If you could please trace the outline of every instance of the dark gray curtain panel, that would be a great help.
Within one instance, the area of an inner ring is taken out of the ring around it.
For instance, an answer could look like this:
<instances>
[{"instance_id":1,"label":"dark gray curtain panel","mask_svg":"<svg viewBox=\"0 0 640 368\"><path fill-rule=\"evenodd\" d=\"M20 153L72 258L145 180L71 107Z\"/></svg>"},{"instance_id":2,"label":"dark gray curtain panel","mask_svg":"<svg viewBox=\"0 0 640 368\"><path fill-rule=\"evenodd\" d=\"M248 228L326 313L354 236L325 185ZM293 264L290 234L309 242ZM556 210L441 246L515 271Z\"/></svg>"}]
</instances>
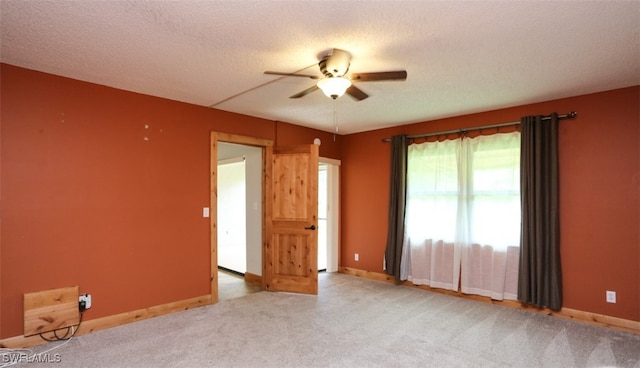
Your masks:
<instances>
[{"instance_id":1,"label":"dark gray curtain panel","mask_svg":"<svg viewBox=\"0 0 640 368\"><path fill-rule=\"evenodd\" d=\"M404 237L404 228L406 197L407 144L407 137L404 135L396 135L391 138L391 161L390 184L389 206L388 231L385 255L385 268L387 274L395 276L396 281L401 281L400 276L402 252Z\"/></svg>"},{"instance_id":2,"label":"dark gray curtain panel","mask_svg":"<svg viewBox=\"0 0 640 368\"><path fill-rule=\"evenodd\" d=\"M521 118L521 181L522 225L518 293L518 300L524 303L556 310L562 308L562 281L559 242L558 174L558 116L554 112L548 120L540 116L529 116Z\"/></svg>"}]
</instances>

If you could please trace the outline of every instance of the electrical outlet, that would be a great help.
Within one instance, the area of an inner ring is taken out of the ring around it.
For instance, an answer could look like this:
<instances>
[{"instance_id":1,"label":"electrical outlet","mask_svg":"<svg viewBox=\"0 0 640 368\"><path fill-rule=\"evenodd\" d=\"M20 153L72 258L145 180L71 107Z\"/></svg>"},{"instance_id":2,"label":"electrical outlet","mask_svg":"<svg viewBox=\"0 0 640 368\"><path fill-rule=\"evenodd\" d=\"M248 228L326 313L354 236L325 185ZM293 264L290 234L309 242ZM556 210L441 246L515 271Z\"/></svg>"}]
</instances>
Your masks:
<instances>
[{"instance_id":1,"label":"electrical outlet","mask_svg":"<svg viewBox=\"0 0 640 368\"><path fill-rule=\"evenodd\" d=\"M611 303L616 303L616 292L614 291L606 291L606 302Z\"/></svg>"},{"instance_id":2,"label":"electrical outlet","mask_svg":"<svg viewBox=\"0 0 640 368\"><path fill-rule=\"evenodd\" d=\"M357 253L354 254L354 259L355 261L359 261L359 254Z\"/></svg>"},{"instance_id":3,"label":"electrical outlet","mask_svg":"<svg viewBox=\"0 0 640 368\"><path fill-rule=\"evenodd\" d=\"M92 299L90 294L83 294L79 296L79 309L81 313L87 309L90 309L92 304Z\"/></svg>"}]
</instances>

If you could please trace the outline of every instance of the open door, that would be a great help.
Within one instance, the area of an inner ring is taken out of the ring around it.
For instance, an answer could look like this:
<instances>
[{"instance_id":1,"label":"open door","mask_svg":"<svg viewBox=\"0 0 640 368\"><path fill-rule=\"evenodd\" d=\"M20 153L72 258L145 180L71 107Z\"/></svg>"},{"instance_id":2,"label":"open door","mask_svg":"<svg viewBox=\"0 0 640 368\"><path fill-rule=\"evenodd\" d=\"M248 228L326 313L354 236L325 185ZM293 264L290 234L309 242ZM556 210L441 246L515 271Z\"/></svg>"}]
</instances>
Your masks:
<instances>
[{"instance_id":1,"label":"open door","mask_svg":"<svg viewBox=\"0 0 640 368\"><path fill-rule=\"evenodd\" d=\"M264 266L263 279L265 289L271 291L281 291L312 294L317 294L318 288L317 254L318 172L318 145L302 145L289 147L266 147L265 164L265 213Z\"/></svg>"}]
</instances>

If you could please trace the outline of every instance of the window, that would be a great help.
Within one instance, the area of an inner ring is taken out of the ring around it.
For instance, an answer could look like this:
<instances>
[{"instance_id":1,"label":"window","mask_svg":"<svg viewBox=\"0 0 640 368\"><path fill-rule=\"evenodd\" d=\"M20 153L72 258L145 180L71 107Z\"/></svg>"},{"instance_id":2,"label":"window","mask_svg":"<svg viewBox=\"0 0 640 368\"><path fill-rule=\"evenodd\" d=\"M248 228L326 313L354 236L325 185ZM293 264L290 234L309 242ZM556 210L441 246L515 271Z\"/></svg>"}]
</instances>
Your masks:
<instances>
[{"instance_id":1,"label":"window","mask_svg":"<svg viewBox=\"0 0 640 368\"><path fill-rule=\"evenodd\" d=\"M496 299L516 299L517 283L518 247L520 240L520 132L434 142L428 142L410 145L408 151L406 223L405 243L403 257L403 277L415 283L456 290L461 279L462 292L490 296Z\"/></svg>"}]
</instances>

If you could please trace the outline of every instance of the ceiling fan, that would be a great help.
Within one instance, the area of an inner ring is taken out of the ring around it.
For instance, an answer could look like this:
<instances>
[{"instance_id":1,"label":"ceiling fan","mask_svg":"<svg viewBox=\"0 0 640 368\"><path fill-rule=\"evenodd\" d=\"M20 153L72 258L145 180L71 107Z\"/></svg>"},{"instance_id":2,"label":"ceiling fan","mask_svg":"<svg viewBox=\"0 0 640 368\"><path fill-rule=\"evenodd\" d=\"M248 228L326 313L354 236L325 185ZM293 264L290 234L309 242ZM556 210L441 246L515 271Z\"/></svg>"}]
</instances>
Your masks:
<instances>
[{"instance_id":1,"label":"ceiling fan","mask_svg":"<svg viewBox=\"0 0 640 368\"><path fill-rule=\"evenodd\" d=\"M318 65L323 76L321 76L293 73L287 73L272 71L265 71L264 74L300 77L304 77L319 80L315 85L303 91L293 95L289 98L300 98L318 89L322 90L324 94L334 100L346 93L355 99L359 101L363 100L369 97L365 92L353 85L353 82L368 82L375 81L406 80L408 73L404 70L365 73L352 73L348 75L351 58L351 54L345 50L337 49L332 49L320 55Z\"/></svg>"}]
</instances>

